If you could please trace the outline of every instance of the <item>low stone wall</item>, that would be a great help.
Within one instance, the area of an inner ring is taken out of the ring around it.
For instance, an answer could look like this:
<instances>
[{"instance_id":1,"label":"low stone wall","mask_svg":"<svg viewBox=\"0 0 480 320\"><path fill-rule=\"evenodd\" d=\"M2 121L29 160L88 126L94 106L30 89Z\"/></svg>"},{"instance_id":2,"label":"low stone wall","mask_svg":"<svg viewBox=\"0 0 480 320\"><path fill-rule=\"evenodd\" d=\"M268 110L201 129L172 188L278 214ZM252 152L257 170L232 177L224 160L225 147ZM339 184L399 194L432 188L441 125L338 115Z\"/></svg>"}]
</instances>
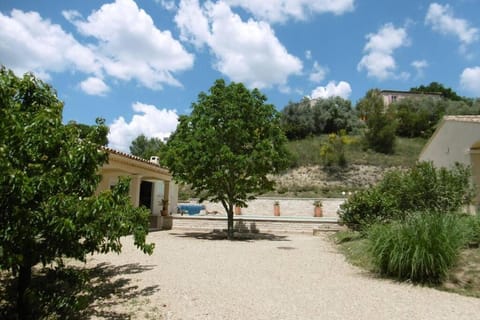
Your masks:
<instances>
[{"instance_id":1,"label":"low stone wall","mask_svg":"<svg viewBox=\"0 0 480 320\"><path fill-rule=\"evenodd\" d=\"M248 207L241 209L241 216L258 216L269 217L273 216L273 207L275 202L278 201L280 208L280 216L289 217L313 217L314 211L314 206L313 204L315 200L322 200L323 217L327 217L338 218L337 212L340 206L345 200L341 198L309 199L285 198L259 198L248 202ZM201 215L220 215L218 216L227 215L223 207L220 203L215 203L206 201L202 203L206 207L206 211L201 213ZM198 204L198 201L192 201L188 204Z\"/></svg>"},{"instance_id":2,"label":"low stone wall","mask_svg":"<svg viewBox=\"0 0 480 320\"><path fill-rule=\"evenodd\" d=\"M237 232L266 233L304 233L313 234L319 231L337 231L341 228L338 224L336 218L320 218L270 217L236 216L234 220L234 227ZM163 220L171 220L170 226L172 230L181 230L209 232L215 230L225 230L227 227L227 217L197 216L176 216L166 217Z\"/></svg>"}]
</instances>

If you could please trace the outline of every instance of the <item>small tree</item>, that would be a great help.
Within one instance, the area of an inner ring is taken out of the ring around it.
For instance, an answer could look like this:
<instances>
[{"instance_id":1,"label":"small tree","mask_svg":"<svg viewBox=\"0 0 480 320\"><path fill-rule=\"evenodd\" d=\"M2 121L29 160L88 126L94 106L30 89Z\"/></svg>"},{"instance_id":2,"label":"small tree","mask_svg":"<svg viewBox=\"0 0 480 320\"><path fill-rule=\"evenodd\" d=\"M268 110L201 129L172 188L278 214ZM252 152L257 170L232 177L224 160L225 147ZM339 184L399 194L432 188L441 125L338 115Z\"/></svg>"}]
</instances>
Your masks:
<instances>
[{"instance_id":1,"label":"small tree","mask_svg":"<svg viewBox=\"0 0 480 320\"><path fill-rule=\"evenodd\" d=\"M393 153L395 142L396 123L392 111L384 107L383 100L378 89L373 89L368 91L365 97L361 99L357 105L357 109L361 115L361 116L365 118L367 128L365 132L365 140L369 148L382 153Z\"/></svg>"},{"instance_id":2,"label":"small tree","mask_svg":"<svg viewBox=\"0 0 480 320\"><path fill-rule=\"evenodd\" d=\"M162 151L165 145L161 139L153 137L149 138L142 134L133 140L129 148L131 154L148 160L152 156L161 156Z\"/></svg>"},{"instance_id":3,"label":"small tree","mask_svg":"<svg viewBox=\"0 0 480 320\"><path fill-rule=\"evenodd\" d=\"M345 146L350 144L354 142L354 139L348 136L345 130L340 130L338 135L334 133L329 134L326 142L322 143L320 150L320 154L322 158L324 165L328 167L334 165L338 165L344 168L347 164L347 159L345 153Z\"/></svg>"},{"instance_id":4,"label":"small tree","mask_svg":"<svg viewBox=\"0 0 480 320\"><path fill-rule=\"evenodd\" d=\"M253 199L255 194L261 193L273 188L273 181L268 179L267 174L277 173L288 165L286 146L286 139L279 125L279 115L272 104L265 104L266 98L257 88L249 92L242 83L233 83L226 85L224 80L217 80L207 93L200 93L197 102L192 104L193 109L190 116L181 116L176 130L168 141L164 162L170 169L177 180L190 184L195 192L202 195L202 199L208 199L221 203L227 212L228 220L228 238L233 239L233 217L235 205L243 207L248 199Z\"/></svg>"},{"instance_id":5,"label":"small tree","mask_svg":"<svg viewBox=\"0 0 480 320\"><path fill-rule=\"evenodd\" d=\"M100 178L97 172L100 166L107 161L107 154L98 147L105 142L108 130L101 119L87 131L73 124L62 125L62 105L51 87L29 74L20 79L4 68L0 68L0 269L9 270L18 277L18 297L17 306L20 319L29 318L30 296L29 289L33 266L40 262L45 265L59 258L66 257L85 260L87 253L121 251L120 237L133 233L136 245L145 252L151 253L154 247L145 243L148 229L148 213L141 209L133 208L128 197L128 181L122 181L114 188L95 196L95 190Z\"/></svg>"}]
</instances>

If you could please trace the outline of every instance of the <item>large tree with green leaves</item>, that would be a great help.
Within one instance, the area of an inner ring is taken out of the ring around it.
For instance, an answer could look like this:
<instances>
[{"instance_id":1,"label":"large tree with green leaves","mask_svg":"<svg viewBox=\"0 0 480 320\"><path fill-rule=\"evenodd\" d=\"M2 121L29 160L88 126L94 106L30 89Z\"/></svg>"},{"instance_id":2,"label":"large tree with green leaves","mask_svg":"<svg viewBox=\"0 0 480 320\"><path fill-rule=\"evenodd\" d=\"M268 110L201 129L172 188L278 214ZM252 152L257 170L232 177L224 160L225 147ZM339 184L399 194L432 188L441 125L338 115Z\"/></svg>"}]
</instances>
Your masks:
<instances>
[{"instance_id":1,"label":"large tree with green leaves","mask_svg":"<svg viewBox=\"0 0 480 320\"><path fill-rule=\"evenodd\" d=\"M129 148L131 154L148 160L152 156L161 156L162 151L165 145L161 139L153 137L149 138L142 134L133 140Z\"/></svg>"},{"instance_id":2,"label":"large tree with green leaves","mask_svg":"<svg viewBox=\"0 0 480 320\"><path fill-rule=\"evenodd\" d=\"M217 80L207 93L200 93L197 102L192 104L192 115L180 117L178 127L167 143L167 149L164 161L178 181L191 184L193 190L202 195L202 199L208 199L221 203L227 212L228 220L228 238L233 239L233 217L235 205L245 206L248 199L253 199L255 195L273 189L273 182L266 175L276 173L288 166L288 155L285 145L286 139L279 123L279 114L272 105L266 103L267 98L257 89L250 91L241 83L231 83L227 85L224 80Z\"/></svg>"},{"instance_id":3,"label":"large tree with green leaves","mask_svg":"<svg viewBox=\"0 0 480 320\"><path fill-rule=\"evenodd\" d=\"M11 271L18 279L18 297L17 306L20 319L29 318L29 309L32 296L29 290L33 266L39 263L44 265L64 257L85 260L87 253L121 251L120 237L133 233L136 246L150 254L154 246L145 242L148 230L148 212L131 206L128 194L128 181L123 180L113 189L94 195L100 177L98 173L99 167L107 161L108 154L99 147L105 142L108 129L101 119L87 131L74 124L62 125L63 102L59 101L54 90L46 84L29 73L20 78L4 68L0 68L0 269Z\"/></svg>"}]
</instances>

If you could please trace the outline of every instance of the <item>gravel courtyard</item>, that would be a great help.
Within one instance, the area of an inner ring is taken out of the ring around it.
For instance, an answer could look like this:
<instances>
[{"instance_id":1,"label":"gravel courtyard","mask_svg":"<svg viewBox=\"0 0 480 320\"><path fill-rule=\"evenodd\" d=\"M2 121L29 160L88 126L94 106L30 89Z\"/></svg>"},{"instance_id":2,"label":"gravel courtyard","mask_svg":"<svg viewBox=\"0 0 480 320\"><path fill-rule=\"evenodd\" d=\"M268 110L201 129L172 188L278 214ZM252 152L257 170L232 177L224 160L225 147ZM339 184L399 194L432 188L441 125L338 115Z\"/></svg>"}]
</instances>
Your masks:
<instances>
[{"instance_id":1,"label":"gravel courtyard","mask_svg":"<svg viewBox=\"0 0 480 320\"><path fill-rule=\"evenodd\" d=\"M256 240L234 241L218 240L213 234L161 231L149 234L149 241L157 243L153 256L145 255L134 248L130 237L125 240L122 254L95 255L88 259L88 267L97 266L117 275L106 286L115 293L98 300L93 319L140 319L317 319L480 319L480 299L471 298L427 288L398 283L389 280L377 279L348 264L324 235L315 237L307 235L265 235Z\"/></svg>"}]
</instances>

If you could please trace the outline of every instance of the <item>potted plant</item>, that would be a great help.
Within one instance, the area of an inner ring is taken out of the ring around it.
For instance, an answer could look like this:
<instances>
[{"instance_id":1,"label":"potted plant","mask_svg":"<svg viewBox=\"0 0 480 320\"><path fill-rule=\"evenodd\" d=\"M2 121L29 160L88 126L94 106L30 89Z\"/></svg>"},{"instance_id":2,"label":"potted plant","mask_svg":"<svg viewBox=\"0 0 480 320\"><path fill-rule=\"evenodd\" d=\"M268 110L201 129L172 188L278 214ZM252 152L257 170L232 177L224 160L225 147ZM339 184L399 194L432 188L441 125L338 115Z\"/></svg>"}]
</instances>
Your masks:
<instances>
[{"instance_id":1,"label":"potted plant","mask_svg":"<svg viewBox=\"0 0 480 320\"><path fill-rule=\"evenodd\" d=\"M280 206L279 201L275 201L274 204L274 216L280 216Z\"/></svg>"},{"instance_id":2,"label":"potted plant","mask_svg":"<svg viewBox=\"0 0 480 320\"><path fill-rule=\"evenodd\" d=\"M322 203L321 200L317 200L313 202L314 208L314 217L322 217L323 215L322 207Z\"/></svg>"},{"instance_id":3,"label":"potted plant","mask_svg":"<svg viewBox=\"0 0 480 320\"><path fill-rule=\"evenodd\" d=\"M241 215L241 207L239 205L235 205L234 211L235 215Z\"/></svg>"}]
</instances>

